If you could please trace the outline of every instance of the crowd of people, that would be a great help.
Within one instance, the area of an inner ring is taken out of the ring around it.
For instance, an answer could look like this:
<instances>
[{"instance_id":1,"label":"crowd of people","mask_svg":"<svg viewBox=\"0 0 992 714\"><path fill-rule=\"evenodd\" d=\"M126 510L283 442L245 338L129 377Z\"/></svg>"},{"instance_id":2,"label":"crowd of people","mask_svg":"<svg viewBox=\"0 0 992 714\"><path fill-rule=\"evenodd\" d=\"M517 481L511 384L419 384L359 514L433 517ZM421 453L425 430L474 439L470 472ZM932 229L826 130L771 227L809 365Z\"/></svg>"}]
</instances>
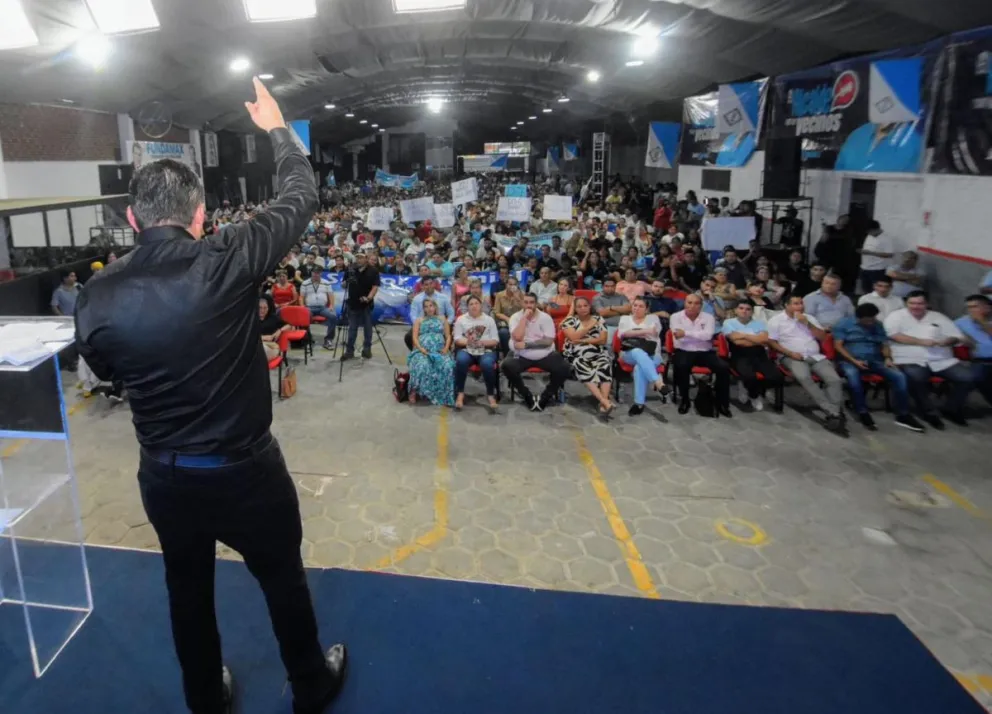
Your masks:
<instances>
[{"instance_id":1,"label":"crowd of people","mask_svg":"<svg viewBox=\"0 0 992 714\"><path fill-rule=\"evenodd\" d=\"M605 418L614 412L613 384L629 375L634 393L629 415L641 415L651 392L667 399L673 385L680 414L690 411L692 384L699 382L714 395L716 414L731 417L731 380L738 380L737 401L744 410L763 410L766 396L789 379L806 391L821 411L826 429L845 430L845 386L853 412L868 430L877 428L866 403L865 387L881 380L889 391L896 424L914 431L944 428L943 419L966 425L965 402L975 388L992 404L992 280L967 300L967 313L955 321L928 308L924 274L913 251L898 254L877 221L868 222L860 242L846 216L826 228L809 255L801 245L805 225L791 208L778 220L779 249L771 252L756 239L745 252L728 245L717 257L704 250L700 236L701 222L712 216L753 216L760 237L764 220L751 201L699 201L693 191L678 199L675 187L614 180L606 198L589 197L588 184L559 175L527 185L534 207L529 223L496 222L497 203L511 179L501 174L477 175L479 199L463 208L453 226L395 221L387 231L366 228L369 208L429 195L438 203L450 201L450 183L422 182L414 191L355 183L322 190L322 207L299 242L262 286L259 312L266 349L275 354L281 307L300 304L327 325L322 345L330 350L342 319L349 325L343 359L354 358L358 327L364 327L363 358L371 356L372 310L382 275L417 276L409 295L411 327L405 338L412 396L462 410L468 376L475 372L485 385L488 409L497 411L500 374L529 409L542 410L555 403L568 378L585 386ZM572 195L577 209L572 222L544 221L541 205L545 193ZM222 206L213 216L207 232L216 232L266 209L263 205ZM348 290L340 314L326 272L336 273ZM522 376L530 370L547 373L547 386L535 396ZM936 381L947 394L941 416L932 405L932 387ZM536 233L553 236L535 249L529 244ZM478 272L496 274L488 294ZM963 348L970 353L968 362L958 360Z\"/></svg>"}]
</instances>

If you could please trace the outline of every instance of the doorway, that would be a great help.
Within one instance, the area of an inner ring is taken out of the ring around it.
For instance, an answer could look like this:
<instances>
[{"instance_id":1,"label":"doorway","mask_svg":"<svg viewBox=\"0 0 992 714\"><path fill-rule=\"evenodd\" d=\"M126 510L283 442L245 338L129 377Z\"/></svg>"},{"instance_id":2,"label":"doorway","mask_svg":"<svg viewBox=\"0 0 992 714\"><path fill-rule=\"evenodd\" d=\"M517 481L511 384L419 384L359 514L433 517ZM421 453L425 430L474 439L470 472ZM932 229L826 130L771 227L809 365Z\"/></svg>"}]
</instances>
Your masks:
<instances>
[{"instance_id":1,"label":"doorway","mask_svg":"<svg viewBox=\"0 0 992 714\"><path fill-rule=\"evenodd\" d=\"M852 233L855 237L859 247L867 233L867 227L869 222L874 219L877 184L877 180L861 179L852 179L848 211Z\"/></svg>"}]
</instances>

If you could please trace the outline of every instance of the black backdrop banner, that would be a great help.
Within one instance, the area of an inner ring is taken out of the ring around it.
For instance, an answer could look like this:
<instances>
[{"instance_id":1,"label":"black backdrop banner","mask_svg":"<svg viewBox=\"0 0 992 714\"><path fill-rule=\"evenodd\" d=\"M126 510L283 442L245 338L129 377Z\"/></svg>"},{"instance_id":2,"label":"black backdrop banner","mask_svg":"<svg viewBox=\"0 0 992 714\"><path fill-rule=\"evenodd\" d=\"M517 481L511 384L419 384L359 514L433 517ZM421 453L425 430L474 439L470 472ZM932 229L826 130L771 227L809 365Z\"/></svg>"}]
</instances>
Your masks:
<instances>
[{"instance_id":1,"label":"black backdrop banner","mask_svg":"<svg viewBox=\"0 0 992 714\"><path fill-rule=\"evenodd\" d=\"M935 74L934 89L936 113L931 143L932 150L929 171L935 173L992 176L992 28L983 28L950 36L939 57Z\"/></svg>"}]
</instances>

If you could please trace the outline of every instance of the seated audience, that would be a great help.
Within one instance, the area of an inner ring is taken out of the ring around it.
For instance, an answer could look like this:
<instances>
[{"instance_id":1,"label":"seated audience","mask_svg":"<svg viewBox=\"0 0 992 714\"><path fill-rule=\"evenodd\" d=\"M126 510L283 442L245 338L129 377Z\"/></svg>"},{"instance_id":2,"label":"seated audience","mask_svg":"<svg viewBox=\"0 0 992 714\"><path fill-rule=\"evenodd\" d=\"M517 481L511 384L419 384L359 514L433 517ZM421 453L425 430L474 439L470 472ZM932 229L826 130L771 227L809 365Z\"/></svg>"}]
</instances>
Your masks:
<instances>
[{"instance_id":1,"label":"seated audience","mask_svg":"<svg viewBox=\"0 0 992 714\"><path fill-rule=\"evenodd\" d=\"M631 314L622 316L617 329L621 342L621 359L628 365L633 366L634 402L629 411L629 416L638 416L644 411L648 387L664 396L668 394L669 390L657 368L662 362L661 323L658 317L648 312L647 299L637 296L631 304Z\"/></svg>"},{"instance_id":2,"label":"seated audience","mask_svg":"<svg viewBox=\"0 0 992 714\"><path fill-rule=\"evenodd\" d=\"M524 297L524 308L510 317L509 326L514 356L505 360L502 369L512 387L520 394L528 408L535 411L541 411L557 397L570 373L569 363L555 349L555 329L552 318L537 308L537 297L529 292ZM549 383L539 398L535 398L523 381L522 374L533 366L550 373Z\"/></svg>"},{"instance_id":3,"label":"seated audience","mask_svg":"<svg viewBox=\"0 0 992 714\"><path fill-rule=\"evenodd\" d=\"M463 264L457 268L454 279L451 284L451 304L455 306L460 305L462 298L468 295L470 287L469 280L469 271Z\"/></svg>"},{"instance_id":4,"label":"seated audience","mask_svg":"<svg viewBox=\"0 0 992 714\"><path fill-rule=\"evenodd\" d=\"M579 266L579 272L582 274L584 287L588 289L594 289L597 283L601 283L606 280L609 274L609 267L601 261L599 254L591 249L583 258Z\"/></svg>"},{"instance_id":5,"label":"seated audience","mask_svg":"<svg viewBox=\"0 0 992 714\"><path fill-rule=\"evenodd\" d=\"M815 320L824 329L829 331L840 319L854 316L854 307L850 299L841 292L841 278L831 273L824 276L820 289L804 297L804 312Z\"/></svg>"},{"instance_id":6,"label":"seated audience","mask_svg":"<svg viewBox=\"0 0 992 714\"><path fill-rule=\"evenodd\" d=\"M455 320L455 312L447 295L438 291L436 278L429 275L422 278L420 282L421 291L415 296L410 306L410 318L414 323L423 313L423 304L426 299L431 299L436 303L438 317L442 317L450 323ZM413 350L413 340L412 329L403 337L408 349Z\"/></svg>"},{"instance_id":7,"label":"seated audience","mask_svg":"<svg viewBox=\"0 0 992 714\"><path fill-rule=\"evenodd\" d=\"M471 278L469 281L469 293L461 298L457 312L459 315L466 314L468 307L468 301L471 296L478 297L482 303L482 309L485 315L490 315L492 312L492 307L490 303L483 294L483 287L481 278Z\"/></svg>"},{"instance_id":8,"label":"seated audience","mask_svg":"<svg viewBox=\"0 0 992 714\"><path fill-rule=\"evenodd\" d=\"M714 269L713 274L713 278L715 282L713 293L714 298L721 300L725 306L730 307L735 304L738 298L738 289L729 279L728 269L722 265Z\"/></svg>"},{"instance_id":9,"label":"seated audience","mask_svg":"<svg viewBox=\"0 0 992 714\"><path fill-rule=\"evenodd\" d=\"M262 344L268 361L281 354L278 343L279 337L283 332L294 329L280 318L270 295L262 295L259 300L258 312L260 323L260 332Z\"/></svg>"},{"instance_id":10,"label":"seated audience","mask_svg":"<svg viewBox=\"0 0 992 714\"><path fill-rule=\"evenodd\" d=\"M612 277L608 277L603 280L601 293L595 297L592 302L593 309L599 316L603 317L610 334L610 341L612 341L612 336L616 329L622 316L630 314L631 306L627 298L616 292L616 282Z\"/></svg>"},{"instance_id":11,"label":"seated audience","mask_svg":"<svg viewBox=\"0 0 992 714\"><path fill-rule=\"evenodd\" d=\"M673 357L674 379L681 401L678 412L683 415L689 412L691 405L689 395L692 367L707 367L714 374L718 413L726 417L732 417L729 407L729 371L725 362L718 357L713 348L713 339L716 332L716 324L714 316L703 311L702 297L692 293L686 297L684 310L671 316L670 325L674 340L675 351Z\"/></svg>"},{"instance_id":12,"label":"seated audience","mask_svg":"<svg viewBox=\"0 0 992 714\"><path fill-rule=\"evenodd\" d=\"M295 285L288 281L287 271L283 270L277 270L276 275L276 280L271 289L271 293L276 310L288 305L293 305L299 303L299 296Z\"/></svg>"},{"instance_id":13,"label":"seated audience","mask_svg":"<svg viewBox=\"0 0 992 714\"><path fill-rule=\"evenodd\" d=\"M796 295L802 298L820 289L823 279L826 274L826 267L821 264L817 263L810 266L808 273L800 277L790 295Z\"/></svg>"},{"instance_id":14,"label":"seated audience","mask_svg":"<svg viewBox=\"0 0 992 714\"><path fill-rule=\"evenodd\" d=\"M726 337L729 344L731 368L738 373L741 382L738 400L745 406L750 405L758 412L764 408L763 396L768 387L773 389L782 384L783 376L769 357L766 347L769 339L767 323L753 318L754 306L750 300L744 299L736 305L734 317L723 322L722 332ZM759 373L763 379L758 378Z\"/></svg>"},{"instance_id":15,"label":"seated audience","mask_svg":"<svg viewBox=\"0 0 992 714\"><path fill-rule=\"evenodd\" d=\"M921 418L937 430L943 429L944 425L930 401L930 376L937 376L949 382L951 388L943 412L945 418L960 426L967 426L963 411L968 396L974 384L970 367L956 359L953 354L953 346L964 341L964 335L950 319L941 313L928 310L928 295L923 291L913 291L905 298L906 307L891 313L883 324L892 342L891 351L893 362L907 375L909 389Z\"/></svg>"},{"instance_id":16,"label":"seated audience","mask_svg":"<svg viewBox=\"0 0 992 714\"><path fill-rule=\"evenodd\" d=\"M552 275L558 272L561 269L560 260L552 256L552 250L550 245L543 245L541 248L541 255L538 261L538 269L548 268Z\"/></svg>"},{"instance_id":17,"label":"seated audience","mask_svg":"<svg viewBox=\"0 0 992 714\"><path fill-rule=\"evenodd\" d=\"M538 304L542 306L546 305L556 294L558 290L558 286L551 278L551 270L545 267L540 269L538 273L539 279L535 281L529 286L528 293L533 294L537 297Z\"/></svg>"},{"instance_id":18,"label":"seated audience","mask_svg":"<svg viewBox=\"0 0 992 714\"><path fill-rule=\"evenodd\" d=\"M310 272L310 278L301 285L299 301L301 305L308 308L311 316L320 316L326 319L327 330L323 344L324 349L332 349L337 323L337 315L334 309L334 298L331 285L321 280L321 268L313 267Z\"/></svg>"},{"instance_id":19,"label":"seated audience","mask_svg":"<svg viewBox=\"0 0 992 714\"><path fill-rule=\"evenodd\" d=\"M769 333L769 346L780 353L782 363L792 374L798 383L826 415L824 427L831 431L840 432L844 430L843 413L843 381L832 363L823 355L819 341L827 338L828 334L816 318L804 313L804 299L794 294L786 302L784 312L771 319L768 325ZM814 374L821 379L826 388L822 391L813 379Z\"/></svg>"},{"instance_id":20,"label":"seated audience","mask_svg":"<svg viewBox=\"0 0 992 714\"><path fill-rule=\"evenodd\" d=\"M887 269L886 275L893 280L892 294L903 300L911 291L923 289L925 280L925 274L918 266L919 257L915 251L907 251L902 254L900 263Z\"/></svg>"},{"instance_id":21,"label":"seated audience","mask_svg":"<svg viewBox=\"0 0 992 714\"><path fill-rule=\"evenodd\" d=\"M560 323L564 318L571 314L574 298L571 291L571 285L569 280L563 278L557 281L556 287L558 291L544 306L546 312L550 315L556 323Z\"/></svg>"},{"instance_id":22,"label":"seated audience","mask_svg":"<svg viewBox=\"0 0 992 714\"><path fill-rule=\"evenodd\" d=\"M840 358L838 367L846 379L856 413L864 426L873 432L877 428L866 404L862 376L874 374L883 377L889 386L892 397L892 405L896 415L895 423L911 431L922 432L923 428L910 414L907 382L905 374L894 366L891 356L889 342L885 329L879 320L880 310L874 303L863 303L858 306L853 317L843 319L834 326L833 334L835 347ZM876 278L876 285L885 277Z\"/></svg>"},{"instance_id":23,"label":"seated audience","mask_svg":"<svg viewBox=\"0 0 992 714\"><path fill-rule=\"evenodd\" d=\"M632 267L626 267L624 271L624 279L616 283L616 292L625 297L629 302L635 298L644 295L647 287L644 283L638 280L636 270Z\"/></svg>"},{"instance_id":24,"label":"seated audience","mask_svg":"<svg viewBox=\"0 0 992 714\"><path fill-rule=\"evenodd\" d=\"M577 380L587 388L600 404L599 411L604 416L612 413L615 407L610 398L612 383L612 363L610 347L607 345L608 333L603 319L593 312L589 300L583 297L577 297L574 301L574 312L561 323L564 340L563 355L569 363Z\"/></svg>"},{"instance_id":25,"label":"seated audience","mask_svg":"<svg viewBox=\"0 0 992 714\"><path fill-rule=\"evenodd\" d=\"M777 310L768 298L767 294L764 287L761 282L752 279L748 284L746 291L746 295L753 305L753 319L763 322L767 325L769 320L777 314Z\"/></svg>"},{"instance_id":26,"label":"seated audience","mask_svg":"<svg viewBox=\"0 0 992 714\"><path fill-rule=\"evenodd\" d=\"M873 291L862 296L858 301L858 305L873 304L878 310L878 319L884 321L887 316L893 312L904 307L903 300L893 294L893 279L883 274L876 278L873 287Z\"/></svg>"},{"instance_id":27,"label":"seated audience","mask_svg":"<svg viewBox=\"0 0 992 714\"><path fill-rule=\"evenodd\" d=\"M803 250L792 250L789 254L788 262L781 268L781 272L792 285L794 290L797 283L805 276L809 276L809 267L805 264Z\"/></svg>"},{"instance_id":28,"label":"seated audience","mask_svg":"<svg viewBox=\"0 0 992 714\"><path fill-rule=\"evenodd\" d=\"M454 344L458 349L455 360L455 409L463 409L465 385L469 370L472 365L479 365L484 378L490 411L495 412L498 406L496 395L498 380L496 369L498 358L499 339L496 324L492 317L483 313L483 302L480 296L468 295L468 311L457 319L454 326Z\"/></svg>"},{"instance_id":29,"label":"seated audience","mask_svg":"<svg viewBox=\"0 0 992 714\"><path fill-rule=\"evenodd\" d=\"M974 383L987 402L992 406L992 301L985 295L975 294L966 298L967 314L954 322L964 335L969 346Z\"/></svg>"},{"instance_id":30,"label":"seated audience","mask_svg":"<svg viewBox=\"0 0 992 714\"><path fill-rule=\"evenodd\" d=\"M718 263L718 267L723 267L727 269L728 273L728 279L737 289L741 290L745 288L748 277L748 271L746 266L739 258L736 249L729 246L724 249L723 259Z\"/></svg>"},{"instance_id":31,"label":"seated audience","mask_svg":"<svg viewBox=\"0 0 992 714\"><path fill-rule=\"evenodd\" d=\"M716 280L711 277L707 277L702 280L699 290L695 293L702 299L702 307L703 311L715 317L717 324L716 326L718 330L721 322L728 314L725 302L721 299L715 296Z\"/></svg>"},{"instance_id":32,"label":"seated audience","mask_svg":"<svg viewBox=\"0 0 992 714\"><path fill-rule=\"evenodd\" d=\"M787 291L786 287L778 284L771 276L771 269L766 265L759 265L755 272L754 281L762 285L766 299L770 301L773 306L780 306Z\"/></svg>"},{"instance_id":33,"label":"seated audience","mask_svg":"<svg viewBox=\"0 0 992 714\"><path fill-rule=\"evenodd\" d=\"M422 313L414 322L412 332L413 349L408 356L410 401L414 403L417 397L425 398L435 405L450 406L454 404L454 363L451 356L452 342L451 328L447 320L439 316L437 303L434 297L427 296L421 301Z\"/></svg>"},{"instance_id":34,"label":"seated audience","mask_svg":"<svg viewBox=\"0 0 992 714\"><path fill-rule=\"evenodd\" d=\"M509 322L512 316L524 308L524 294L520 289L518 280L515 276L511 275L506 278L506 289L496 294L492 314L496 320L502 353L505 357L510 351L510 335Z\"/></svg>"}]
</instances>

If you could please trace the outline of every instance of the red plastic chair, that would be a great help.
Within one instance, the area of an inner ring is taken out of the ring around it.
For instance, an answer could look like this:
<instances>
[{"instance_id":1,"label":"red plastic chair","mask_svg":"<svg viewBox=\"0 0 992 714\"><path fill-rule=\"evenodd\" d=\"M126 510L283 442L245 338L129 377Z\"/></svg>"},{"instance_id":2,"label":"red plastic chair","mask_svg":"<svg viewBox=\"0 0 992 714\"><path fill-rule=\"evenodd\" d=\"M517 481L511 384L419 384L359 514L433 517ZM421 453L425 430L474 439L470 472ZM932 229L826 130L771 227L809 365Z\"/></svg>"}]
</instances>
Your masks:
<instances>
[{"instance_id":1,"label":"red plastic chair","mask_svg":"<svg viewBox=\"0 0 992 714\"><path fill-rule=\"evenodd\" d=\"M591 302L599 293L598 291L590 289L575 289L575 297L583 297Z\"/></svg>"},{"instance_id":2,"label":"red plastic chair","mask_svg":"<svg viewBox=\"0 0 992 714\"><path fill-rule=\"evenodd\" d=\"M669 357L668 363L670 367L669 373L671 377L666 376L666 380L670 381L672 388L672 396L673 400L677 400L677 389L674 383L674 361L673 357L675 352L674 337L671 329L666 333L665 340L665 350ZM711 375L712 371L708 368L704 367L694 366L691 370L691 374L700 376ZM717 342L719 335L714 338L714 346L718 348Z\"/></svg>"},{"instance_id":3,"label":"red plastic chair","mask_svg":"<svg viewBox=\"0 0 992 714\"><path fill-rule=\"evenodd\" d=\"M724 334L720 333L716 339L717 353L719 357L725 360L730 364L730 353L729 342ZM774 411L781 412L784 407L784 387L780 385L775 389L774 398ZM736 379L740 379L739 373L730 366L730 374ZM756 376L759 381L763 381L767 378L761 373L756 371Z\"/></svg>"},{"instance_id":4,"label":"red plastic chair","mask_svg":"<svg viewBox=\"0 0 992 714\"><path fill-rule=\"evenodd\" d=\"M304 347L304 356L305 364L308 364L308 357L313 351L313 340L310 332L311 316L308 308L301 306L285 306L279 312L280 318L288 324L299 329L294 330L283 333L289 335L289 342L297 342L305 340Z\"/></svg>"}]
</instances>

